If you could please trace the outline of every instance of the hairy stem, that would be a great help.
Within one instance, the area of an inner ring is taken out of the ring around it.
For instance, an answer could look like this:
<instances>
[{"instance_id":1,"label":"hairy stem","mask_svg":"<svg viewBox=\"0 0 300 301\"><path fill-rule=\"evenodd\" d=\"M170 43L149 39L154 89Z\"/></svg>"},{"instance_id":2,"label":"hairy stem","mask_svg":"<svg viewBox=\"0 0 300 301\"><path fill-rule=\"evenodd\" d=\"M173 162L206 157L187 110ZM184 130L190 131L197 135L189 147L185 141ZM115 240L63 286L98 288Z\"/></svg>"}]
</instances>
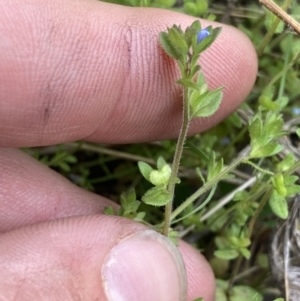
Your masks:
<instances>
[{"instance_id":1,"label":"hairy stem","mask_svg":"<svg viewBox=\"0 0 300 301\"><path fill-rule=\"evenodd\" d=\"M174 190L175 190L176 180L179 168L181 158L184 144L186 139L189 125L190 121L190 117L188 97L188 88L184 87L183 100L183 115L181 131L179 137L176 147L174 158L172 166L172 170L170 178L168 187L168 191L171 195L171 201L166 205L165 210L164 222L163 231L163 235L168 236L170 226L172 210L173 206Z\"/></svg>"}]
</instances>

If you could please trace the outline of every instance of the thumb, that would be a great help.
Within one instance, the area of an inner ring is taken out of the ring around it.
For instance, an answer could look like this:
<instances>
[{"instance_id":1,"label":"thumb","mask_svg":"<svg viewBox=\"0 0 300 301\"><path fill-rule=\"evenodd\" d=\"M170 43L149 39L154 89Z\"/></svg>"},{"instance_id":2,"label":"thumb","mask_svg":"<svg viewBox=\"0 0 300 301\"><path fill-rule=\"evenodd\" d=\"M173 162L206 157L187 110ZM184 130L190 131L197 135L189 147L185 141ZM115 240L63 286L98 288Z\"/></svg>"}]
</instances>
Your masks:
<instances>
[{"instance_id":1,"label":"thumb","mask_svg":"<svg viewBox=\"0 0 300 301\"><path fill-rule=\"evenodd\" d=\"M142 225L133 223L123 219L107 216L90 216L69 218L29 226L3 234L0 238L0 265L1 269L0 284L1 297L6 300L12 300L14 296L22 296L23 301L32 300L55 301L64 300L137 301L161 301L187 301L187 285L186 274L183 260L178 250L168 239L152 230L147 229Z\"/></svg>"}]
</instances>

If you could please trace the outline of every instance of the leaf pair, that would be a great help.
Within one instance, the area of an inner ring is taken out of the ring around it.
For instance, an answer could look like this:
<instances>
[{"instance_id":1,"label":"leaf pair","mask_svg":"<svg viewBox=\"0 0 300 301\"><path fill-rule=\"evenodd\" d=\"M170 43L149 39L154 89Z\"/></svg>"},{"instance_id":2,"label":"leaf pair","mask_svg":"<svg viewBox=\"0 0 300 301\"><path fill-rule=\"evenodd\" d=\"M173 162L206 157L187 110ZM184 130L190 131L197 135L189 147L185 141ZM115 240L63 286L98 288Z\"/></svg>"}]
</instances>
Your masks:
<instances>
[{"instance_id":1,"label":"leaf pair","mask_svg":"<svg viewBox=\"0 0 300 301\"><path fill-rule=\"evenodd\" d=\"M162 157L159 157L157 161L157 170L153 169L150 165L144 162L138 162L138 166L143 177L155 186L147 191L142 198L142 201L149 205L158 206L163 206L170 202L172 198L172 194L167 191L167 187L171 174L171 168Z\"/></svg>"},{"instance_id":2,"label":"leaf pair","mask_svg":"<svg viewBox=\"0 0 300 301\"><path fill-rule=\"evenodd\" d=\"M285 175L281 173L276 173L272 179L274 190L269 200L269 204L273 212L280 218L285 219L288 217L288 207L287 198L296 194L300 192L300 185L294 184L298 180L298 176L294 175Z\"/></svg>"},{"instance_id":3,"label":"leaf pair","mask_svg":"<svg viewBox=\"0 0 300 301\"><path fill-rule=\"evenodd\" d=\"M271 156L276 154L284 148L275 140L284 134L282 128L284 123L281 115L275 112L268 112L264 117L261 111L255 115L249 127L249 131L251 140L251 149L250 158L259 158Z\"/></svg>"}]
</instances>

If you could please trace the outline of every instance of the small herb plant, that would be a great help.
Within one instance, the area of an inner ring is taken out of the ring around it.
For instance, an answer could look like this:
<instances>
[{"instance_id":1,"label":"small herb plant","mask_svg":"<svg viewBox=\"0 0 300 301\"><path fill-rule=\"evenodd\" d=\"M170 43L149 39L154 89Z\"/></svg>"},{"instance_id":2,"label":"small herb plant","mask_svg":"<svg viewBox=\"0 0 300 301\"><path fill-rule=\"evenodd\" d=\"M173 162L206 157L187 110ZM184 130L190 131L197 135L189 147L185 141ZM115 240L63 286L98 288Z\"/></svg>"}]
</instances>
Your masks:
<instances>
[{"instance_id":1,"label":"small herb plant","mask_svg":"<svg viewBox=\"0 0 300 301\"><path fill-rule=\"evenodd\" d=\"M153 169L150 165L144 162L139 162L139 168L144 178L154 186L146 192L142 198L142 201L153 206L165 206L165 215L162 232L164 235L168 236L171 221L172 207L174 195L175 185L180 183L178 176L178 172L183 149L187 134L190 122L195 118L204 117L208 117L214 114L220 105L222 97L222 88L210 91L201 72L201 68L198 63L201 53L207 49L216 39L221 29L209 27L202 29L199 21L196 21L184 31L178 26L175 25L166 32L161 32L159 37L161 45L167 54L177 62L181 77L177 82L183 88L183 101L182 124L174 156L173 162L171 168L166 162L164 158L159 157L157 161L157 169Z\"/></svg>"}]
</instances>

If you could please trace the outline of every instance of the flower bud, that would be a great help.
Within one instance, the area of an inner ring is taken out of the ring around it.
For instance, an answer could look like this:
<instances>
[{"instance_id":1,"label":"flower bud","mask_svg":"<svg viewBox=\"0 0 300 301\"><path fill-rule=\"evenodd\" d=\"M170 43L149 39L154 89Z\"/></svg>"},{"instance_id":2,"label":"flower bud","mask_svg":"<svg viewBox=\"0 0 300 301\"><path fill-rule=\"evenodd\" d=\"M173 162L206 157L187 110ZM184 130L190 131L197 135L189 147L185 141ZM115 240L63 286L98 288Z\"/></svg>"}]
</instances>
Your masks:
<instances>
[{"instance_id":1,"label":"flower bud","mask_svg":"<svg viewBox=\"0 0 300 301\"><path fill-rule=\"evenodd\" d=\"M197 44L198 44L203 40L210 35L210 32L205 28L201 30L200 30L197 36Z\"/></svg>"}]
</instances>

